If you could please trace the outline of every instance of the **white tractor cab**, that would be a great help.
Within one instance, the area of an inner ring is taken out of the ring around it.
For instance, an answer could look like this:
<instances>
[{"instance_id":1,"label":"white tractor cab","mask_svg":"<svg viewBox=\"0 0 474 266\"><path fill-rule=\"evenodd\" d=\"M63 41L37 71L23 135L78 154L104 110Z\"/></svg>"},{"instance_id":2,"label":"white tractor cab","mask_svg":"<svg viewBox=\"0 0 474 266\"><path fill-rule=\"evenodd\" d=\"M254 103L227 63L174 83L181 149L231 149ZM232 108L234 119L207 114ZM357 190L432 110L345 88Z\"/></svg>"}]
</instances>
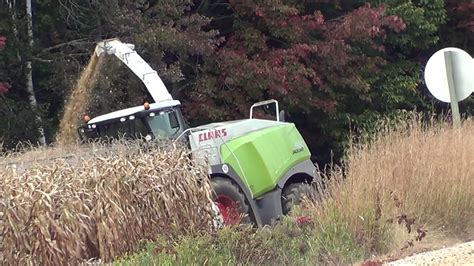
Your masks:
<instances>
[{"instance_id":1,"label":"white tractor cab","mask_svg":"<svg viewBox=\"0 0 474 266\"><path fill-rule=\"evenodd\" d=\"M146 85L155 102L113 112L89 119L77 130L83 141L122 137L135 139L142 138L149 140L166 138L186 142L191 150L193 161L206 163L210 168L209 175L214 192L214 203L219 211L224 224L234 224L240 222L252 222L260 226L268 224L286 214L306 196L317 196L320 186L315 188L311 183L321 185L321 178L310 158L311 154L305 142L294 124L281 121L282 114L279 110L278 102L274 100L264 101L251 106L249 119L214 123L193 128L188 128L180 108L180 102L173 99L157 74L133 49L133 45L125 44L116 39L99 43L95 51L98 56L104 53L115 55L127 65ZM255 118L256 108L262 108L267 111L273 111L273 120Z\"/></svg>"},{"instance_id":2,"label":"white tractor cab","mask_svg":"<svg viewBox=\"0 0 474 266\"><path fill-rule=\"evenodd\" d=\"M86 124L79 128L78 132L82 141L101 139L129 138L134 139L144 138L148 140L156 138L175 138L188 128L187 124L184 119L180 108L180 102L175 100L149 104L147 102L143 105L116 111L96 117L90 120L85 119Z\"/></svg>"}]
</instances>

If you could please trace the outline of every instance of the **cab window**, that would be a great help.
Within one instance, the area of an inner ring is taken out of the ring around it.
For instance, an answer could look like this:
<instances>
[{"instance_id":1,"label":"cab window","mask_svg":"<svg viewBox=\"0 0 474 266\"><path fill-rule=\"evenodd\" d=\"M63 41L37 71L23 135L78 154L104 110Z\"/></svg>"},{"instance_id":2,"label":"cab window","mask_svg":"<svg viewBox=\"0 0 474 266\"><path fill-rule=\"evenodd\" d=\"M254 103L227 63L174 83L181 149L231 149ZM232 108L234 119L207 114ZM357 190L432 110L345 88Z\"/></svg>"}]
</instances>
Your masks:
<instances>
[{"instance_id":1,"label":"cab window","mask_svg":"<svg viewBox=\"0 0 474 266\"><path fill-rule=\"evenodd\" d=\"M146 120L155 138L165 138L170 137L176 134L180 129L180 128L175 111L169 110L170 111L165 111L153 112L149 113Z\"/></svg>"},{"instance_id":2,"label":"cab window","mask_svg":"<svg viewBox=\"0 0 474 266\"><path fill-rule=\"evenodd\" d=\"M128 118L129 119L122 118L121 120L111 123L99 125L99 131L101 137L115 138L128 138L137 139L145 137L149 132L147 127L143 119L133 117L132 119Z\"/></svg>"}]
</instances>

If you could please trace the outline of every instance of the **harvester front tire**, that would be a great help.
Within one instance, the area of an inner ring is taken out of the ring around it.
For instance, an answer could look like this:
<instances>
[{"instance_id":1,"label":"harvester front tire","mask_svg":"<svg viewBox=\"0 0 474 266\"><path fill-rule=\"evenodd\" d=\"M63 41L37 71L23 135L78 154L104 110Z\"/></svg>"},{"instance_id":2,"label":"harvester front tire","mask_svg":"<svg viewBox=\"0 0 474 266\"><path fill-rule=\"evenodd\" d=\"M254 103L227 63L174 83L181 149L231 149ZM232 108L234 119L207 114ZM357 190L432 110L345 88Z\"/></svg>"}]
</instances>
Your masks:
<instances>
[{"instance_id":1,"label":"harvester front tire","mask_svg":"<svg viewBox=\"0 0 474 266\"><path fill-rule=\"evenodd\" d=\"M287 186L283 189L282 196L282 210L284 215L286 215L296 206L300 204L304 197L308 197L310 199L314 198L316 193L314 188L310 184L306 183L292 183Z\"/></svg>"},{"instance_id":2,"label":"harvester front tire","mask_svg":"<svg viewBox=\"0 0 474 266\"><path fill-rule=\"evenodd\" d=\"M231 181L230 179L218 177L211 178L211 184L213 191L213 198L220 211L224 221L224 225L231 225L241 223L251 223L251 214L250 207L247 201L245 196L238 185Z\"/></svg>"}]
</instances>

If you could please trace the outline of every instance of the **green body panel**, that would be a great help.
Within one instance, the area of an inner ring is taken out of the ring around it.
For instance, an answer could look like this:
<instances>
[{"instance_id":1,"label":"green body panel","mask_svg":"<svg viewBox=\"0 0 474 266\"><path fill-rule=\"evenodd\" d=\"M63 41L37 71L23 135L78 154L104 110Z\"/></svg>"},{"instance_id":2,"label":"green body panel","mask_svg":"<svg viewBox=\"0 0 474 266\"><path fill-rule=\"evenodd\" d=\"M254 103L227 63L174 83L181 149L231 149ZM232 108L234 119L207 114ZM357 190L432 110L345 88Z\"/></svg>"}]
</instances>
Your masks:
<instances>
[{"instance_id":1,"label":"green body panel","mask_svg":"<svg viewBox=\"0 0 474 266\"><path fill-rule=\"evenodd\" d=\"M310 158L310 152L304 140L294 125L289 123L279 125L262 129L252 132L228 141L225 145L221 145L220 150L222 162L229 164L232 167L248 186L254 198L258 197L272 190L290 168L299 163ZM239 158L238 162L236 158Z\"/></svg>"}]
</instances>

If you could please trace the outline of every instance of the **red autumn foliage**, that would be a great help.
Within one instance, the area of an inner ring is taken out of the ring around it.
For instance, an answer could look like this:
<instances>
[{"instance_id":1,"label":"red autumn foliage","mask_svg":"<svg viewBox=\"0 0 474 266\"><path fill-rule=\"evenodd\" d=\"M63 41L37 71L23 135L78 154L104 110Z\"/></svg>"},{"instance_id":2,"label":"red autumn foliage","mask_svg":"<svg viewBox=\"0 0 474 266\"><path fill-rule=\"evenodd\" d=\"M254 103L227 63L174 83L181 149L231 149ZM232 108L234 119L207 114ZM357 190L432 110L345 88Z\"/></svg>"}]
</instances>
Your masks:
<instances>
[{"instance_id":1,"label":"red autumn foliage","mask_svg":"<svg viewBox=\"0 0 474 266\"><path fill-rule=\"evenodd\" d=\"M5 45L6 47L6 42L7 38L3 36L0 36L0 50L4 49Z\"/></svg>"},{"instance_id":2,"label":"red autumn foliage","mask_svg":"<svg viewBox=\"0 0 474 266\"><path fill-rule=\"evenodd\" d=\"M5 82L0 82L0 95L7 93L11 86L9 83ZM0 50L4 49L4 46L5 48L7 38L3 36L0 36Z\"/></svg>"},{"instance_id":3,"label":"red autumn foliage","mask_svg":"<svg viewBox=\"0 0 474 266\"><path fill-rule=\"evenodd\" d=\"M7 93L11 86L9 83L4 82L0 82L0 95ZM6 43L6 37L2 36L0 36L0 50L1 50L5 47Z\"/></svg>"},{"instance_id":4,"label":"red autumn foliage","mask_svg":"<svg viewBox=\"0 0 474 266\"><path fill-rule=\"evenodd\" d=\"M407 27L400 17L386 15L384 7L373 8L369 5L363 6L339 18L327 21L319 9L309 12L300 9L295 5L272 4L263 2L257 5L252 1L230 1L241 26L228 36L225 45L219 50L215 76L208 77L209 83L204 84L189 95L195 99L201 98L207 100L205 109L200 101L199 106L189 105L187 111L196 116L210 117L214 119L231 118L223 115L232 113L238 117L246 115L248 103L267 98L275 98L283 101L284 106L320 110L326 113L334 113L339 100L345 95L336 93L333 88L350 88L355 91L366 92L370 86L362 75L362 70L376 73L378 66L384 63L381 57L371 56L356 51L360 45L371 47L375 53L383 51L383 44L380 40L385 38L387 30L398 32ZM235 107L239 108L236 113Z\"/></svg>"},{"instance_id":5,"label":"red autumn foliage","mask_svg":"<svg viewBox=\"0 0 474 266\"><path fill-rule=\"evenodd\" d=\"M11 87L11 85L9 83L5 82L0 82L0 95L7 93Z\"/></svg>"},{"instance_id":6,"label":"red autumn foliage","mask_svg":"<svg viewBox=\"0 0 474 266\"><path fill-rule=\"evenodd\" d=\"M460 18L458 22L458 27L463 28L474 34L474 2L456 2L458 1L448 4L448 9L450 9L456 16Z\"/></svg>"}]
</instances>

